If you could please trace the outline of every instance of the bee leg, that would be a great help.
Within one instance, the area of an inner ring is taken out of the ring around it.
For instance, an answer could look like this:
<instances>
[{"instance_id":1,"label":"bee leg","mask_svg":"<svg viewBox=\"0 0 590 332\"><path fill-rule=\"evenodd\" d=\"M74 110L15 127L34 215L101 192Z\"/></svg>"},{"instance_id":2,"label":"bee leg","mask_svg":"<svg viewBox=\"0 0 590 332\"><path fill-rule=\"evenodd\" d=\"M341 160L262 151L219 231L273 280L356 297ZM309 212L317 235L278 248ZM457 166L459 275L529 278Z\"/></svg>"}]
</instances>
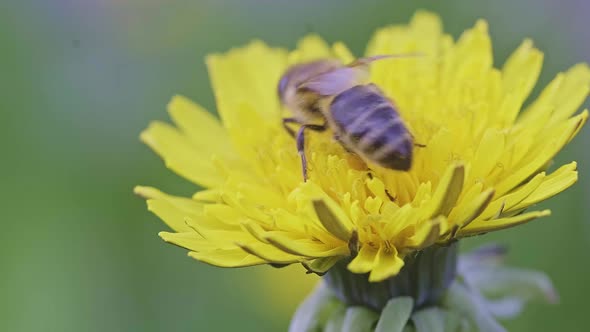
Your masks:
<instances>
[{"instance_id":1,"label":"bee leg","mask_svg":"<svg viewBox=\"0 0 590 332\"><path fill-rule=\"evenodd\" d=\"M303 176L304 181L307 181L307 160L305 154L305 139L304 132L305 134L305 129L309 129L315 131L325 131L327 128L326 124L321 125L307 124L302 124L298 131L296 139L297 145L297 149L301 159Z\"/></svg>"},{"instance_id":2,"label":"bee leg","mask_svg":"<svg viewBox=\"0 0 590 332\"><path fill-rule=\"evenodd\" d=\"M288 124L293 123L300 123L294 118L283 118L283 120L282 122L285 129L290 135L291 137L295 138L295 131L291 128L288 125Z\"/></svg>"}]
</instances>

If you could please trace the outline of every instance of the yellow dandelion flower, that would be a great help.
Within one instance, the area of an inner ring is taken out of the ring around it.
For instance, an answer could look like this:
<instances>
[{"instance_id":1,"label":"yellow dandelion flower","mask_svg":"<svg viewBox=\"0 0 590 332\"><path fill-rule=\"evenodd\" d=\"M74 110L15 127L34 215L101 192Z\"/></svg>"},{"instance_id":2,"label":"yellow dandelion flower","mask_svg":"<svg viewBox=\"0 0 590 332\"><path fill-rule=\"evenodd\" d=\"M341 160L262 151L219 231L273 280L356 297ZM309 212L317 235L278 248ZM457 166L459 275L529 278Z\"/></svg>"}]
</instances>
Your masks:
<instances>
[{"instance_id":1,"label":"yellow dandelion flower","mask_svg":"<svg viewBox=\"0 0 590 332\"><path fill-rule=\"evenodd\" d=\"M347 64L354 58L342 42L329 45L317 36L307 36L291 52L255 41L244 47L207 57L207 62L221 122L200 106L181 96L174 97L167 108L175 125L154 121L141 135L141 139L163 158L168 168L205 189L188 198L169 195L150 187L136 187L135 192L148 199L148 209L161 218L174 231L159 233L164 240L189 250L189 255L203 262L222 267L238 267L265 264L281 265L300 263L313 272L324 273L342 259L349 271L358 274L369 273L369 281L381 281L398 274L409 254L434 245L444 245L461 238L512 227L549 214L549 210L525 211L532 206L568 188L577 181L576 162L569 163L549 172L550 161L578 132L588 117L587 111L574 115L589 93L590 69L583 63L557 75L534 101L525 104L541 71L543 55L529 40L524 41L500 68L494 67L491 44L486 22L480 21L456 41L443 32L438 16L419 11L408 25L388 27L378 30L367 46L366 55L419 53L425 55L413 58L382 60L371 66L371 79L394 103L417 142L425 146L415 148L412 167L408 172L386 169L362 162L334 140L331 132L310 132L306 137L309 179L305 183L301 176L301 166L294 139L283 129L281 121L285 114L276 94L278 80L290 65L320 58L336 58Z\"/></svg>"}]
</instances>

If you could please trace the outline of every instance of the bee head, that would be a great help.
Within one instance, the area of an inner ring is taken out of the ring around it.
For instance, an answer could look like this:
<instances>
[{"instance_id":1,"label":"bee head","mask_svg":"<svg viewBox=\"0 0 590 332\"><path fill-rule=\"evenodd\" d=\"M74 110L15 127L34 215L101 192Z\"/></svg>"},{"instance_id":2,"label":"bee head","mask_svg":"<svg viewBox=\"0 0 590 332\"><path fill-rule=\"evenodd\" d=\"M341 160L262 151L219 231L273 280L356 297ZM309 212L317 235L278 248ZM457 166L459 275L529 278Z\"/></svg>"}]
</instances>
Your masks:
<instances>
[{"instance_id":1,"label":"bee head","mask_svg":"<svg viewBox=\"0 0 590 332\"><path fill-rule=\"evenodd\" d=\"M294 112L303 111L298 109L301 103L302 95L304 91L300 91L299 87L304 83L323 73L342 67L342 65L339 61L333 60L319 60L311 62L295 65L289 68L280 79L277 88L277 93L282 105L286 106Z\"/></svg>"}]
</instances>

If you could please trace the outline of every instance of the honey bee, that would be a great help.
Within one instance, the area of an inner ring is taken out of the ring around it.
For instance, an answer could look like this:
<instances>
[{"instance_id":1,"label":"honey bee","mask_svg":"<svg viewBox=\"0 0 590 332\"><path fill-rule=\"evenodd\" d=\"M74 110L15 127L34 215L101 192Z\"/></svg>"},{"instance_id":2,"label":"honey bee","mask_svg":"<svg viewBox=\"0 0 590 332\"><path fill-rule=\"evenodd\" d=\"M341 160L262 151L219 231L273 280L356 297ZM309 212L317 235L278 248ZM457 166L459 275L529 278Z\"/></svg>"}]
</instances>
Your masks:
<instances>
[{"instance_id":1,"label":"honey bee","mask_svg":"<svg viewBox=\"0 0 590 332\"><path fill-rule=\"evenodd\" d=\"M305 130L322 131L332 129L335 139L342 144L345 149L358 155L365 160L390 169L406 171L411 168L414 143L413 138L397 111L394 105L375 84L369 83L369 72L368 67L371 62L385 58L398 57L402 55L383 55L371 57L361 58L347 65L335 60L321 60L295 65L288 69L281 78L278 85L278 93L281 103L292 112L293 117L283 118L283 126L296 139L298 152L301 158L304 182L307 180L307 160L304 152L305 138ZM296 133L289 125L294 123L301 125Z\"/></svg>"}]
</instances>

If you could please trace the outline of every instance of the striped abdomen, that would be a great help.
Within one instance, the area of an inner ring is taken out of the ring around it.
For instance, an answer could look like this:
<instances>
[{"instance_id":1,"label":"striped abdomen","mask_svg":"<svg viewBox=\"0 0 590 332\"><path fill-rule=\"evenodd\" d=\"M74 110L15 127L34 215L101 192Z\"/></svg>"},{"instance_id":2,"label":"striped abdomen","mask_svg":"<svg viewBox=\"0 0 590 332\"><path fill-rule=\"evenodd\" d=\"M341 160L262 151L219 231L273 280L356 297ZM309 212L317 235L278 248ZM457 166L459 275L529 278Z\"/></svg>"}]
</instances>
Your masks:
<instances>
[{"instance_id":1,"label":"striped abdomen","mask_svg":"<svg viewBox=\"0 0 590 332\"><path fill-rule=\"evenodd\" d=\"M332 123L340 141L349 149L367 159L384 167L399 170L410 170L412 159L413 142L411 134L404 125L402 120L392 104L374 84L356 86L341 93L335 97L330 106L330 112Z\"/></svg>"}]
</instances>

